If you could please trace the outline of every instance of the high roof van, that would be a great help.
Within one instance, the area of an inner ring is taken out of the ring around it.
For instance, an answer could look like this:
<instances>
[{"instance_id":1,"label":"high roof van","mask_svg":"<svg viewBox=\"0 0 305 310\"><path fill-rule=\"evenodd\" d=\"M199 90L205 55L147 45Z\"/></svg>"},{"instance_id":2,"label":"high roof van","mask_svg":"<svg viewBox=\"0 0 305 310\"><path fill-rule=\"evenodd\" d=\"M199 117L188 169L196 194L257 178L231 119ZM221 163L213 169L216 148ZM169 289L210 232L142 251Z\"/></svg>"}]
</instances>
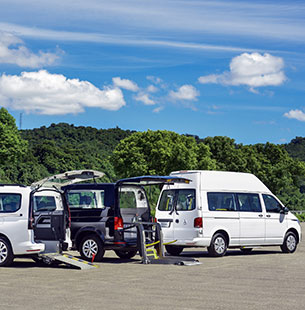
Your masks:
<instances>
[{"instance_id":1,"label":"high roof van","mask_svg":"<svg viewBox=\"0 0 305 310\"><path fill-rule=\"evenodd\" d=\"M191 180L189 184L164 185L160 195L156 210L156 218L162 227L164 243L173 242L165 247L171 255L179 255L185 247L207 247L210 256L224 256L228 248L239 248L244 252L249 252L255 247L279 245L284 253L293 253L301 239L301 228L298 220L262 182L254 174L234 172L212 171L178 171L170 173L172 176L181 177Z\"/></svg>"}]
</instances>

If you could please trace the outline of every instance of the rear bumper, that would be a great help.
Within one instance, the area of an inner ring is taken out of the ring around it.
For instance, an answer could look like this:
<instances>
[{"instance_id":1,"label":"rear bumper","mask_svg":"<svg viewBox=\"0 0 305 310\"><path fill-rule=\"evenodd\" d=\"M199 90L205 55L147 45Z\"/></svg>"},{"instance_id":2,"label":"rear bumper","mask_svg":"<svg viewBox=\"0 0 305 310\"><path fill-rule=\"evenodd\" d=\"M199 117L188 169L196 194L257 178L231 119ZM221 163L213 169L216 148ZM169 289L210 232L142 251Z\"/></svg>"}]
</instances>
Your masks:
<instances>
[{"instance_id":1,"label":"rear bumper","mask_svg":"<svg viewBox=\"0 0 305 310\"><path fill-rule=\"evenodd\" d=\"M44 251L45 249L45 245L42 243L35 243L28 241L18 245L18 247L15 247L13 251L14 251L14 255L24 255L37 254Z\"/></svg>"},{"instance_id":2,"label":"rear bumper","mask_svg":"<svg viewBox=\"0 0 305 310\"><path fill-rule=\"evenodd\" d=\"M178 240L175 242L171 243L171 245L175 246L175 245L179 246L188 247L206 247L210 245L211 239L212 238L197 237L199 238L196 238L188 240ZM164 243L171 242L174 240L164 239L163 241Z\"/></svg>"}]
</instances>

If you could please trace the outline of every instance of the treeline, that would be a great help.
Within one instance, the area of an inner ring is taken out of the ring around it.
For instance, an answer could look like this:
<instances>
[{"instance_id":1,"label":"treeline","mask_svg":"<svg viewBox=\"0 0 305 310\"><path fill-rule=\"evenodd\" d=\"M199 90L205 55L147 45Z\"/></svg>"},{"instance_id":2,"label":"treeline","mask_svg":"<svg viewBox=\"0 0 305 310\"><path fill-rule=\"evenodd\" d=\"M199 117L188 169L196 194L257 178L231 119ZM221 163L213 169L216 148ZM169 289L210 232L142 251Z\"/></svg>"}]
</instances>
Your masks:
<instances>
[{"instance_id":1,"label":"treeline","mask_svg":"<svg viewBox=\"0 0 305 310\"><path fill-rule=\"evenodd\" d=\"M250 145L237 144L234 140L227 137L208 137L201 140L198 136L182 135L168 131L158 131L136 132L115 128L106 130L89 127L76 126L62 123L31 130L18 130L15 123L15 119L2 107L0 113L0 182L30 184L49 175L71 170L86 169L93 169L102 171L106 173L105 182L114 181L122 177L150 174L164 175L176 170L202 169L236 171L253 173L258 177L286 204L292 209L297 210L305 209L305 138L298 137L285 145L276 145L271 143Z\"/></svg>"}]
</instances>

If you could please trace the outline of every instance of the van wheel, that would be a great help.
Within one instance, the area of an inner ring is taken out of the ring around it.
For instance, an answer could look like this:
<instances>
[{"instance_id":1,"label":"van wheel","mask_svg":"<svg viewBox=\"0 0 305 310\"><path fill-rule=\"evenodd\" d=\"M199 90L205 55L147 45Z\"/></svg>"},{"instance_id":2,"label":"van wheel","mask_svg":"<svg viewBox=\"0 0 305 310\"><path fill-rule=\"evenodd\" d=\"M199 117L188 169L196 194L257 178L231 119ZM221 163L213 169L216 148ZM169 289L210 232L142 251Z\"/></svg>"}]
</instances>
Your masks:
<instances>
[{"instance_id":1,"label":"van wheel","mask_svg":"<svg viewBox=\"0 0 305 310\"><path fill-rule=\"evenodd\" d=\"M11 247L8 241L4 238L0 237L0 267L5 266L9 266L12 264L14 257Z\"/></svg>"},{"instance_id":2,"label":"van wheel","mask_svg":"<svg viewBox=\"0 0 305 310\"><path fill-rule=\"evenodd\" d=\"M252 252L253 248L240 248L241 252L245 254L248 254Z\"/></svg>"},{"instance_id":3,"label":"van wheel","mask_svg":"<svg viewBox=\"0 0 305 310\"><path fill-rule=\"evenodd\" d=\"M292 232L288 232L285 237L284 240L283 244L281 245L281 249L283 253L291 253L295 252L295 251L297 247L297 240L296 235Z\"/></svg>"},{"instance_id":4,"label":"van wheel","mask_svg":"<svg viewBox=\"0 0 305 310\"><path fill-rule=\"evenodd\" d=\"M176 246L166 245L165 247L167 252L171 255L176 256L176 255L180 255L183 250L183 247L181 246Z\"/></svg>"},{"instance_id":5,"label":"van wheel","mask_svg":"<svg viewBox=\"0 0 305 310\"><path fill-rule=\"evenodd\" d=\"M124 259L130 259L134 257L137 253L137 250L124 251L122 250L115 250L116 255L121 258Z\"/></svg>"},{"instance_id":6,"label":"van wheel","mask_svg":"<svg viewBox=\"0 0 305 310\"><path fill-rule=\"evenodd\" d=\"M103 257L105 252L102 241L101 241L99 237L95 235L88 235L83 238L80 244L79 251L80 253L82 258L88 261L92 261L93 255L94 257L94 261L100 261Z\"/></svg>"},{"instance_id":7,"label":"van wheel","mask_svg":"<svg viewBox=\"0 0 305 310\"><path fill-rule=\"evenodd\" d=\"M223 234L222 233L218 233L214 235L211 241L211 243L209 247L207 248L208 250L209 255L216 257L220 257L225 255L227 250L227 241Z\"/></svg>"}]
</instances>

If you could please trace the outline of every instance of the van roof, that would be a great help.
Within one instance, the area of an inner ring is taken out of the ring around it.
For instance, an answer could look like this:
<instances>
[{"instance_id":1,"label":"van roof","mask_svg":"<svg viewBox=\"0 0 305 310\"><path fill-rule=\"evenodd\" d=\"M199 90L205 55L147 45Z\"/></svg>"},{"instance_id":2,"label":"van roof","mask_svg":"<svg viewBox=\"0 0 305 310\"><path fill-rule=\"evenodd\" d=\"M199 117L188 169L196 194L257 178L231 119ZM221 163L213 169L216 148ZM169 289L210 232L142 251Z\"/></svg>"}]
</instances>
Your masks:
<instances>
[{"instance_id":1,"label":"van roof","mask_svg":"<svg viewBox=\"0 0 305 310\"><path fill-rule=\"evenodd\" d=\"M186 177L193 180L192 184L196 186L196 184L200 179L200 183L201 190L226 191L240 191L259 192L272 193L255 175L248 173L236 172L218 171L196 170L185 170L183 171L176 171L171 173L171 175L180 176Z\"/></svg>"}]
</instances>

